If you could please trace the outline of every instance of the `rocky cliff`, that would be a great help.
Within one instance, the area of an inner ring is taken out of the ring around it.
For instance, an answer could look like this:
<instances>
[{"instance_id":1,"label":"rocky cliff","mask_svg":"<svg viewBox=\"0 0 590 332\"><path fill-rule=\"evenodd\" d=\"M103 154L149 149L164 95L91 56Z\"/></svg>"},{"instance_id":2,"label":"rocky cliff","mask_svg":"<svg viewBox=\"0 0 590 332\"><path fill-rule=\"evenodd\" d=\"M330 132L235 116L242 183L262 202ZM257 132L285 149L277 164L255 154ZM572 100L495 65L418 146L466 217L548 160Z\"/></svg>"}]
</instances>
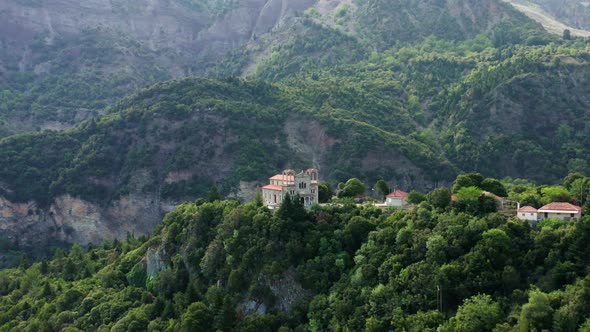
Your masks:
<instances>
[{"instance_id":1,"label":"rocky cliff","mask_svg":"<svg viewBox=\"0 0 590 332\"><path fill-rule=\"evenodd\" d=\"M4 239L11 241L20 249L41 256L48 254L46 250L51 247L77 243L84 245L98 245L105 239L123 239L129 234L149 234L159 222L164 212L171 210L173 206L160 201L159 197L155 195L131 195L123 197L106 207L68 195L64 195L56 198L49 208L40 208L36 202L20 203L15 203L0 197L0 233Z\"/></svg>"},{"instance_id":2,"label":"rocky cliff","mask_svg":"<svg viewBox=\"0 0 590 332\"><path fill-rule=\"evenodd\" d=\"M193 61L201 57L217 56L237 47L257 34L263 34L280 23L284 17L291 15L295 12L304 10L315 2L311 0L286 1L282 0L251 0L232 2L224 12L211 12L202 7L191 6L182 1L156 0L91 0L82 2L70 0L8 0L0 3L0 38L3 42L13 46L9 51L14 57L20 58L19 65L26 66L29 60L37 55L31 53L31 46L35 43L43 43L52 44L75 36L87 30L105 30L124 35L133 41L152 51L171 51L168 55L173 72L178 75L187 75L188 60Z\"/></svg>"},{"instance_id":3,"label":"rocky cliff","mask_svg":"<svg viewBox=\"0 0 590 332\"><path fill-rule=\"evenodd\" d=\"M144 86L168 79L205 73L210 66L232 50L280 25L284 19L313 5L314 0L285 1L281 0L207 1L157 0L91 0L82 2L70 0L9 0L0 2L0 137L24 131L51 129L64 130L102 113L105 107L127 94Z\"/></svg>"}]
</instances>

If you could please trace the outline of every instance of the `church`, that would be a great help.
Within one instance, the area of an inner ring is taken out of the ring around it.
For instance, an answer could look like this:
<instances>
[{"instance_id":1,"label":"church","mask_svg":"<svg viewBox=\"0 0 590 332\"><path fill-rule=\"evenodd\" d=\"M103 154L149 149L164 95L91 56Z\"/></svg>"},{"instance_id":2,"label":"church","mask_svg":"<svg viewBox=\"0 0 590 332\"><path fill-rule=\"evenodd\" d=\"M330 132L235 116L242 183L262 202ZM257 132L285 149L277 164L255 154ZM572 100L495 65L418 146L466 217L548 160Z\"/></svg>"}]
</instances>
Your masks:
<instances>
[{"instance_id":1,"label":"church","mask_svg":"<svg viewBox=\"0 0 590 332\"><path fill-rule=\"evenodd\" d=\"M312 168L298 173L290 169L284 171L268 179L270 183L262 188L262 196L265 204L269 209L273 210L278 208L287 193L293 198L298 195L305 208L309 207L313 204L319 202L318 197L318 171Z\"/></svg>"}]
</instances>

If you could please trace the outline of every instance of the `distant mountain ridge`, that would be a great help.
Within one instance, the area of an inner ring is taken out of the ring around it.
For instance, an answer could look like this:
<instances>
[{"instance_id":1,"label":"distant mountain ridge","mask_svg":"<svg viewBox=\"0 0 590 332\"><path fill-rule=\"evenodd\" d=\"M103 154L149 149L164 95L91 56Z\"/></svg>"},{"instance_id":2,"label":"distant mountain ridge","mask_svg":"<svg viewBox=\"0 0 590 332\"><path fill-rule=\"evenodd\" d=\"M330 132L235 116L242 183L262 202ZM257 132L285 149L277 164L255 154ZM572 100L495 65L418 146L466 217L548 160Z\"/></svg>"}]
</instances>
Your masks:
<instances>
[{"instance_id":1,"label":"distant mountain ridge","mask_svg":"<svg viewBox=\"0 0 590 332\"><path fill-rule=\"evenodd\" d=\"M91 0L82 2L67 0L9 0L0 2L0 121L0 136L31 130L68 128L100 113L105 107L124 95L144 86L168 79L202 74L211 62L215 62L226 53L242 45L259 33L265 32L279 24L282 19L307 8L314 0L281 1L251 0L246 1L122 0Z\"/></svg>"}]
</instances>

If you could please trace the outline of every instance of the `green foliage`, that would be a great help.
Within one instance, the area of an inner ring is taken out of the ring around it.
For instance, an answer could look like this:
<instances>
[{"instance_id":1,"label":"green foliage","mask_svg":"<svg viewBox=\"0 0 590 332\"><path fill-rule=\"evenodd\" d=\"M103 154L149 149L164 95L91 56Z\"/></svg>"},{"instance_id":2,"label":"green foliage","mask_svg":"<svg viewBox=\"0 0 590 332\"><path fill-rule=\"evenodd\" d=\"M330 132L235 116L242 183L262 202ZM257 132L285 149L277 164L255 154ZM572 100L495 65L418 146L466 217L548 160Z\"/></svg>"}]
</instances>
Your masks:
<instances>
[{"instance_id":1,"label":"green foliage","mask_svg":"<svg viewBox=\"0 0 590 332\"><path fill-rule=\"evenodd\" d=\"M211 187L211 188L207 195L207 199L209 202L213 202L218 201L223 199L223 197L219 192L218 188L215 185Z\"/></svg>"},{"instance_id":2,"label":"green foliage","mask_svg":"<svg viewBox=\"0 0 590 332\"><path fill-rule=\"evenodd\" d=\"M413 190L408 193L407 201L412 204L419 204L422 202L427 200L427 196L424 194L414 190Z\"/></svg>"},{"instance_id":3,"label":"green foliage","mask_svg":"<svg viewBox=\"0 0 590 332\"><path fill-rule=\"evenodd\" d=\"M502 314L500 306L488 295L477 295L465 300L464 304L459 307L455 316L451 320L449 325L452 331L462 331L466 332L485 331L491 331L497 324L501 322Z\"/></svg>"},{"instance_id":4,"label":"green foliage","mask_svg":"<svg viewBox=\"0 0 590 332\"><path fill-rule=\"evenodd\" d=\"M194 331L204 331L211 330L211 323L213 316L210 310L203 302L197 302L190 305L182 316L181 319L181 331L189 332Z\"/></svg>"},{"instance_id":5,"label":"green foliage","mask_svg":"<svg viewBox=\"0 0 590 332\"><path fill-rule=\"evenodd\" d=\"M330 183L328 182L320 182L318 185L318 197L319 203L326 203L332 199L333 195L333 191Z\"/></svg>"},{"instance_id":6,"label":"green foliage","mask_svg":"<svg viewBox=\"0 0 590 332\"><path fill-rule=\"evenodd\" d=\"M433 207L443 209L447 208L451 202L451 193L447 187L442 187L434 190L427 194L426 199Z\"/></svg>"},{"instance_id":7,"label":"green foliage","mask_svg":"<svg viewBox=\"0 0 590 332\"><path fill-rule=\"evenodd\" d=\"M386 182L382 179L380 179L375 185L375 187L377 191L382 197L388 195L390 192L391 191L389 187Z\"/></svg>"},{"instance_id":8,"label":"green foliage","mask_svg":"<svg viewBox=\"0 0 590 332\"><path fill-rule=\"evenodd\" d=\"M538 331L551 328L553 313L553 309L550 304L548 296L542 292L537 290L534 290L530 292L528 304L523 305L519 322L519 329L523 331L537 330Z\"/></svg>"},{"instance_id":9,"label":"green foliage","mask_svg":"<svg viewBox=\"0 0 590 332\"><path fill-rule=\"evenodd\" d=\"M243 205L233 201L186 203L167 215L159 231L150 239L137 240L131 237L119 243L109 244L84 252L78 245L66 254L60 252L53 260L20 268L0 271L0 323L3 329L34 330L44 326L51 330L129 330L134 331L187 330L324 330L328 328L424 331L453 331L571 329L583 325L590 317L590 277L587 270L590 258L582 253L590 249L590 224L586 221L534 228L524 222L492 213L483 215L434 209L424 201L411 210L382 211L376 207L336 204L305 211L297 200L286 196L284 205L274 213L255 203ZM466 186L457 194L472 190ZM283 301L286 293L291 302ZM89 263L93 268L80 268Z\"/></svg>"},{"instance_id":10,"label":"green foliage","mask_svg":"<svg viewBox=\"0 0 590 332\"><path fill-rule=\"evenodd\" d=\"M367 189L365 185L362 181L357 178L350 178L345 184L342 190L338 192L338 197L350 197L352 198L357 197L365 193Z\"/></svg>"},{"instance_id":11,"label":"green foliage","mask_svg":"<svg viewBox=\"0 0 590 332\"><path fill-rule=\"evenodd\" d=\"M453 186L452 193L458 193L462 188L467 187L475 187L483 189L482 184L485 179L481 174L477 173L470 173L464 174L458 176L455 181Z\"/></svg>"},{"instance_id":12,"label":"green foliage","mask_svg":"<svg viewBox=\"0 0 590 332\"><path fill-rule=\"evenodd\" d=\"M503 184L498 180L489 178L485 178L482 182L481 181L480 188L486 191L488 191L500 197L507 197L508 195L507 191Z\"/></svg>"}]
</instances>

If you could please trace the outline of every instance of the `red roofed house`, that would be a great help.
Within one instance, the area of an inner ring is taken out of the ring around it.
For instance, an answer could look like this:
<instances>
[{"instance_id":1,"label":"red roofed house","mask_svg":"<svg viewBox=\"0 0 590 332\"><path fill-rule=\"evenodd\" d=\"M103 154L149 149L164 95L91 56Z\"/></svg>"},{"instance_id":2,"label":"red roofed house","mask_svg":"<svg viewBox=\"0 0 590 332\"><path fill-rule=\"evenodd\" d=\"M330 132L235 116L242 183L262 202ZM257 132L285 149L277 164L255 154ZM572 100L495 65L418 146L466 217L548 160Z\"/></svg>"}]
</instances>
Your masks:
<instances>
[{"instance_id":1,"label":"red roofed house","mask_svg":"<svg viewBox=\"0 0 590 332\"><path fill-rule=\"evenodd\" d=\"M555 202L546 205L538 209L538 217L540 220L550 218L555 218L563 220L581 220L582 212L582 208L578 206L569 203L559 202Z\"/></svg>"},{"instance_id":2,"label":"red roofed house","mask_svg":"<svg viewBox=\"0 0 590 332\"><path fill-rule=\"evenodd\" d=\"M518 219L528 221L536 222L538 219L538 210L530 206L525 206L519 209L518 208L517 215Z\"/></svg>"},{"instance_id":3,"label":"red roofed house","mask_svg":"<svg viewBox=\"0 0 590 332\"><path fill-rule=\"evenodd\" d=\"M386 205L388 206L401 208L407 205L407 201L408 193L399 190L395 190L395 191L391 193L386 196Z\"/></svg>"},{"instance_id":4,"label":"red roofed house","mask_svg":"<svg viewBox=\"0 0 590 332\"><path fill-rule=\"evenodd\" d=\"M288 169L279 174L269 178L270 184L262 188L262 196L266 206L271 209L275 209L279 207L283 199L287 193L292 197L298 195L306 208L315 203L319 203L318 196L318 171L315 169L309 169L298 174L293 170Z\"/></svg>"}]
</instances>

